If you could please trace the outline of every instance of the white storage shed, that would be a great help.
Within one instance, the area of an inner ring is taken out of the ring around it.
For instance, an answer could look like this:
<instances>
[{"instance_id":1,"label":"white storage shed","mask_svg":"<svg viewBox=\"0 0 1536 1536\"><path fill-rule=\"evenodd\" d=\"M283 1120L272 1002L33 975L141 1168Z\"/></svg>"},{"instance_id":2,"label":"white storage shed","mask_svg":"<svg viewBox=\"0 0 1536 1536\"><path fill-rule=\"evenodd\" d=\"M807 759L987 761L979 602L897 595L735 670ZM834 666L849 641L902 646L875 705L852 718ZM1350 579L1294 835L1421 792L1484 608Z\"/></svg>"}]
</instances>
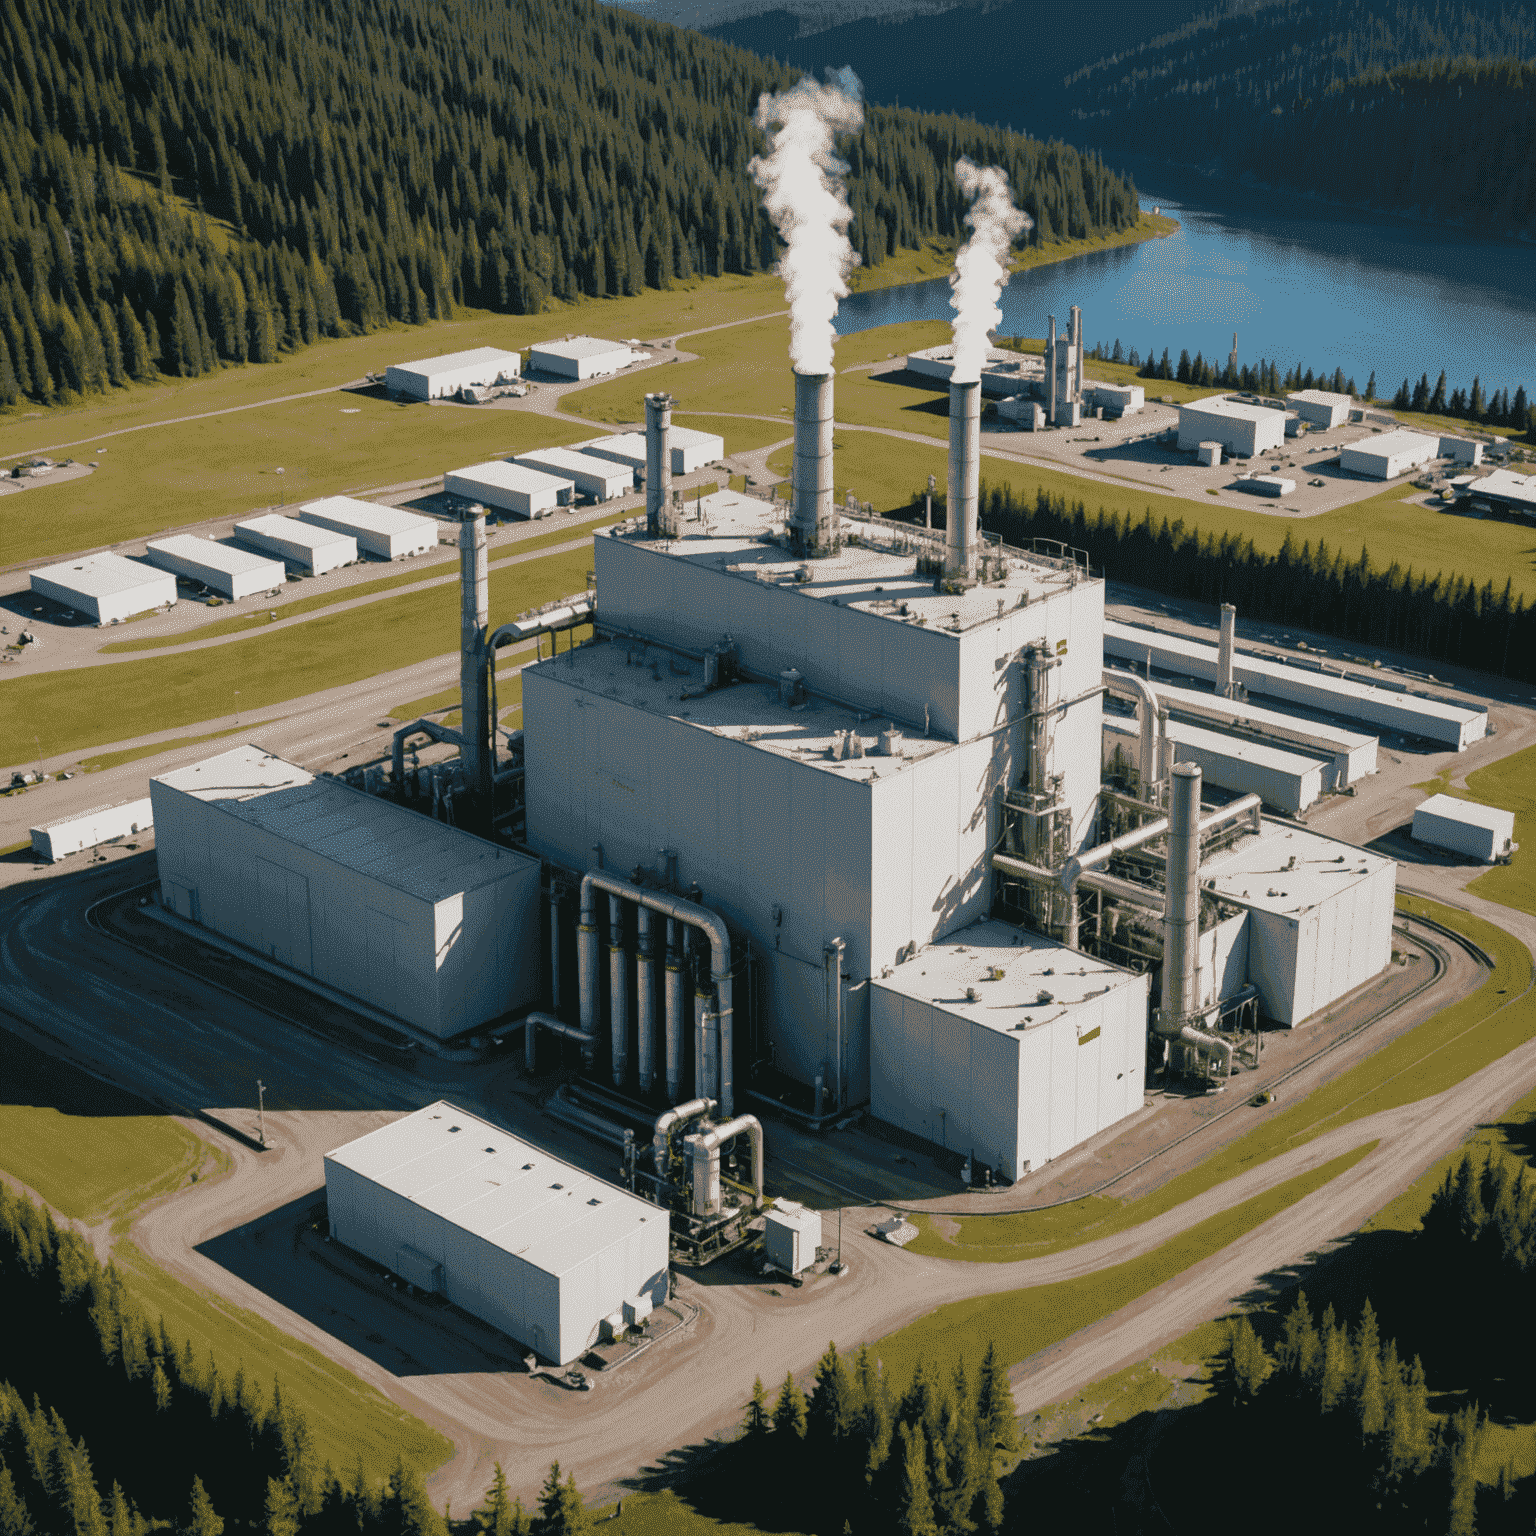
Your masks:
<instances>
[{"instance_id":1,"label":"white storage shed","mask_svg":"<svg viewBox=\"0 0 1536 1536\"><path fill-rule=\"evenodd\" d=\"M389 366L386 371L386 387L392 392L419 400L429 400L452 395L465 387L479 388L518 380L521 362L519 353L492 347L481 347L418 361Z\"/></svg>"},{"instance_id":2,"label":"white storage shed","mask_svg":"<svg viewBox=\"0 0 1536 1536\"><path fill-rule=\"evenodd\" d=\"M984 920L924 949L886 975L870 976L871 1110L877 1117L949 1150L975 1157L1011 1182L1143 1107L1149 979L999 922Z\"/></svg>"},{"instance_id":3,"label":"white storage shed","mask_svg":"<svg viewBox=\"0 0 1536 1536\"><path fill-rule=\"evenodd\" d=\"M50 862L56 862L71 854L147 830L153 825L151 801L145 798L97 808L43 828L32 828L30 834L34 854Z\"/></svg>"},{"instance_id":4,"label":"white storage shed","mask_svg":"<svg viewBox=\"0 0 1536 1536\"><path fill-rule=\"evenodd\" d=\"M1196 451L1201 443L1207 441L1219 441L1229 455L1249 457L1277 449L1283 445L1285 418L1283 411L1217 395L1179 406L1177 447L1182 451Z\"/></svg>"},{"instance_id":5,"label":"white storage shed","mask_svg":"<svg viewBox=\"0 0 1536 1536\"><path fill-rule=\"evenodd\" d=\"M1286 403L1303 421L1323 429L1331 429L1348 421L1350 411L1354 404L1353 398L1346 394L1314 389L1303 389L1286 394Z\"/></svg>"},{"instance_id":6,"label":"white storage shed","mask_svg":"<svg viewBox=\"0 0 1536 1536\"><path fill-rule=\"evenodd\" d=\"M814 1265L822 1238L822 1219L820 1213L788 1199L779 1199L765 1218L765 1251L768 1261L778 1269L793 1276Z\"/></svg>"},{"instance_id":7,"label":"white storage shed","mask_svg":"<svg viewBox=\"0 0 1536 1536\"><path fill-rule=\"evenodd\" d=\"M565 447L553 447L514 455L513 463L524 468L559 477L572 483L581 492L599 503L633 491L634 482L633 473L629 467Z\"/></svg>"},{"instance_id":8,"label":"white storage shed","mask_svg":"<svg viewBox=\"0 0 1536 1536\"><path fill-rule=\"evenodd\" d=\"M1415 809L1412 827L1412 838L1434 847L1461 854L1488 864L1513 852L1514 813L1437 793Z\"/></svg>"},{"instance_id":9,"label":"white storage shed","mask_svg":"<svg viewBox=\"0 0 1536 1536\"><path fill-rule=\"evenodd\" d=\"M1376 479L1389 480L1408 473L1439 456L1439 439L1406 430L1400 430L1369 437L1347 446L1341 451L1340 464L1343 469Z\"/></svg>"},{"instance_id":10,"label":"white storage shed","mask_svg":"<svg viewBox=\"0 0 1536 1536\"><path fill-rule=\"evenodd\" d=\"M307 503L298 508L300 519L306 523L352 536L360 550L384 559L395 560L431 551L438 545L438 524L431 519L394 507L378 505L347 496L334 496Z\"/></svg>"},{"instance_id":11,"label":"white storage shed","mask_svg":"<svg viewBox=\"0 0 1536 1536\"><path fill-rule=\"evenodd\" d=\"M1223 444L1218 441L1207 441L1197 444L1197 460L1202 466L1217 467L1222 464Z\"/></svg>"},{"instance_id":12,"label":"white storage shed","mask_svg":"<svg viewBox=\"0 0 1536 1536\"><path fill-rule=\"evenodd\" d=\"M1274 475L1255 475L1240 482L1241 486L1254 494L1276 499L1293 493L1295 489L1295 480Z\"/></svg>"},{"instance_id":13,"label":"white storage shed","mask_svg":"<svg viewBox=\"0 0 1536 1536\"><path fill-rule=\"evenodd\" d=\"M540 862L329 778L315 778L303 769L248 745L151 781L162 902L166 908L441 1039L468 1032L538 1001Z\"/></svg>"},{"instance_id":14,"label":"white storage shed","mask_svg":"<svg viewBox=\"0 0 1536 1536\"><path fill-rule=\"evenodd\" d=\"M177 602L175 577L139 561L108 552L91 555L31 572L31 591L88 617L100 624L112 623Z\"/></svg>"},{"instance_id":15,"label":"white storage shed","mask_svg":"<svg viewBox=\"0 0 1536 1536\"><path fill-rule=\"evenodd\" d=\"M270 514L234 524L234 533L247 543L279 558L301 572L316 576L356 562L358 558L357 542L351 535L338 533L280 514Z\"/></svg>"},{"instance_id":16,"label":"white storage shed","mask_svg":"<svg viewBox=\"0 0 1536 1536\"><path fill-rule=\"evenodd\" d=\"M529 369L566 379L579 380L615 373L630 365L635 358L630 346L588 336L578 336L566 340L543 343L530 349Z\"/></svg>"},{"instance_id":17,"label":"white storage shed","mask_svg":"<svg viewBox=\"0 0 1536 1536\"><path fill-rule=\"evenodd\" d=\"M560 506L570 506L576 489L569 477L553 475L502 461L491 461L447 473L444 478L445 492L505 512L530 519L547 515Z\"/></svg>"},{"instance_id":18,"label":"white storage shed","mask_svg":"<svg viewBox=\"0 0 1536 1536\"><path fill-rule=\"evenodd\" d=\"M439 1101L343 1145L324 1157L329 1228L333 1239L426 1292L443 1297L554 1364L568 1364L600 1339L605 1318L645 1315L666 1301L669 1290L669 1222L666 1210L595 1177L471 1113Z\"/></svg>"},{"instance_id":19,"label":"white storage shed","mask_svg":"<svg viewBox=\"0 0 1536 1536\"><path fill-rule=\"evenodd\" d=\"M284 563L236 546L188 534L148 542L147 558L156 566L192 582L198 582L227 599L236 600L282 587L287 576Z\"/></svg>"}]
</instances>

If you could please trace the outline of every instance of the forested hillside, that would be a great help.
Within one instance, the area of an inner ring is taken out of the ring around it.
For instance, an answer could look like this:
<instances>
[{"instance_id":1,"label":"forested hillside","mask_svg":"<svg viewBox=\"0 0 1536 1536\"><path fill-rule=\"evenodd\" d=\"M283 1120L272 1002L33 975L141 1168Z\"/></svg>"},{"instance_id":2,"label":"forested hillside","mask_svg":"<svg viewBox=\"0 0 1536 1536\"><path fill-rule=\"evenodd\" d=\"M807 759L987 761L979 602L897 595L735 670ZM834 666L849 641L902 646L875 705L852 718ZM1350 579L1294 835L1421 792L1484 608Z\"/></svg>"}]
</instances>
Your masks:
<instances>
[{"instance_id":1,"label":"forested hillside","mask_svg":"<svg viewBox=\"0 0 1536 1536\"><path fill-rule=\"evenodd\" d=\"M761 143L751 119L757 96L794 76L735 47L584 0L519 0L491 7L466 0L187 0L3 0L0 17L0 404L99 389L155 370L192 375L225 362L262 361L328 333L445 316L456 302L527 314L552 297L630 293L701 273L753 272L773 263L775 240L745 167ZM854 244L869 264L926 235L958 233L963 204L949 169L958 154L1004 165L1044 240L1122 228L1136 220L1135 190L1092 157L948 117L874 108L850 149Z\"/></svg>"}]
</instances>

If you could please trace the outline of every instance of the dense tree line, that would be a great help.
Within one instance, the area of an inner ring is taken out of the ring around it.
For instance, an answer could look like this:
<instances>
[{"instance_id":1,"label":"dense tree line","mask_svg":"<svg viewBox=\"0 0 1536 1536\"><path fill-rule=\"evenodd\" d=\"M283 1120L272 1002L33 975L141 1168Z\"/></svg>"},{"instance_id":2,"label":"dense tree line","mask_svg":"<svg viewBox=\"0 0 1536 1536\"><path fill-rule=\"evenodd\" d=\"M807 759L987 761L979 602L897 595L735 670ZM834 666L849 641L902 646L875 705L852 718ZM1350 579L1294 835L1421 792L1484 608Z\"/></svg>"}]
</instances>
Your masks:
<instances>
[{"instance_id":1,"label":"dense tree line","mask_svg":"<svg viewBox=\"0 0 1536 1536\"><path fill-rule=\"evenodd\" d=\"M1365 646L1394 649L1526 681L1536 680L1536 609L1514 593L1509 579L1501 590L1437 572L1419 572L1396 561L1378 567L1365 547L1355 559L1321 541L1299 540L1289 528L1277 554L1260 553L1249 536L1195 531L1179 521L1096 510L1041 489L1033 498L1018 496L1010 487L983 487L981 504L986 527L1011 544L1027 548L1034 537L1058 540L1083 551L1109 576L1170 595L1208 603L1231 602L1245 613L1345 638ZM924 494L917 493L905 515L921 518Z\"/></svg>"},{"instance_id":2,"label":"dense tree line","mask_svg":"<svg viewBox=\"0 0 1536 1536\"><path fill-rule=\"evenodd\" d=\"M192 376L223 363L263 361L322 336L445 317L457 303L516 313L536 313L547 299L633 293L696 275L761 271L775 260L774 236L745 167L761 143L751 115L760 92L788 84L788 71L722 43L589 0L521 0L496 8L459 0L247 0L235 7L208 0L4 0L0 7L0 402L51 401L162 371ZM1135 188L1093 156L957 118L875 107L848 151L854 244L869 265L928 236L960 233L964 204L950 170L959 154L1003 166L1045 241L1125 228L1137 220Z\"/></svg>"},{"instance_id":3,"label":"dense tree line","mask_svg":"<svg viewBox=\"0 0 1536 1536\"><path fill-rule=\"evenodd\" d=\"M1349 202L1490 226L1500 232L1536 234L1536 176L1528 149L1536 130L1536 18L1529 7L1498 0L1349 0L1322 7L1301 0L1262 0L1208 10L1185 25L1069 74L1066 85L1076 124L1094 142L1319 193Z\"/></svg>"}]
</instances>

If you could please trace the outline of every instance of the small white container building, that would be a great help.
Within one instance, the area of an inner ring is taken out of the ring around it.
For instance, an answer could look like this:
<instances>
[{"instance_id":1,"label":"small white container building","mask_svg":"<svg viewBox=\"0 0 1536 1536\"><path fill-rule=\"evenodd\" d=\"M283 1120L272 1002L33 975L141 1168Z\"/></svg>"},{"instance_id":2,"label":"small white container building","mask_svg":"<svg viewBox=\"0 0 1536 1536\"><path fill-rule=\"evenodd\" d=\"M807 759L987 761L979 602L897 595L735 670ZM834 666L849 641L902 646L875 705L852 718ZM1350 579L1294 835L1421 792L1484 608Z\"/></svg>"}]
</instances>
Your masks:
<instances>
[{"instance_id":1,"label":"small white container building","mask_svg":"<svg viewBox=\"0 0 1536 1536\"><path fill-rule=\"evenodd\" d=\"M1177 447L1182 451L1195 451L1206 441L1219 441L1229 456L1251 457L1283 447L1285 431L1285 415L1283 411L1217 395L1179 406Z\"/></svg>"},{"instance_id":2,"label":"small white container building","mask_svg":"<svg viewBox=\"0 0 1536 1536\"><path fill-rule=\"evenodd\" d=\"M1295 491L1295 480L1274 475L1256 475L1239 483L1254 494L1278 499Z\"/></svg>"},{"instance_id":3,"label":"small white container building","mask_svg":"<svg viewBox=\"0 0 1536 1536\"><path fill-rule=\"evenodd\" d=\"M1448 458L1458 465L1476 467L1482 465L1484 444L1478 440L1442 435L1438 440L1438 457Z\"/></svg>"},{"instance_id":4,"label":"small white container building","mask_svg":"<svg viewBox=\"0 0 1536 1536\"><path fill-rule=\"evenodd\" d=\"M1011 1182L1143 1107L1149 977L1121 969L1036 935L988 919L918 951L914 958L870 979L871 1109L875 1116L951 1151L972 1155Z\"/></svg>"},{"instance_id":5,"label":"small white container building","mask_svg":"<svg viewBox=\"0 0 1536 1536\"><path fill-rule=\"evenodd\" d=\"M491 347L480 347L429 359L389 366L386 371L386 386L391 392L419 400L430 400L453 395L464 387L479 388L517 381L522 360L517 352Z\"/></svg>"},{"instance_id":6,"label":"small white container building","mask_svg":"<svg viewBox=\"0 0 1536 1536\"><path fill-rule=\"evenodd\" d=\"M383 559L396 560L427 552L436 548L438 541L438 524L432 520L394 507L378 505L347 496L335 496L306 503L298 509L302 522L352 536L360 550Z\"/></svg>"},{"instance_id":7,"label":"small white container building","mask_svg":"<svg viewBox=\"0 0 1536 1536\"><path fill-rule=\"evenodd\" d=\"M447 473L444 478L445 492L521 517L531 519L548 515L559 506L570 506L576 489L568 476L559 476L502 461L491 461Z\"/></svg>"},{"instance_id":8,"label":"small white container building","mask_svg":"<svg viewBox=\"0 0 1536 1536\"><path fill-rule=\"evenodd\" d=\"M284 563L236 546L188 534L148 542L146 558L156 566L192 582L197 582L225 598L236 600L282 587L287 576Z\"/></svg>"},{"instance_id":9,"label":"small white container building","mask_svg":"<svg viewBox=\"0 0 1536 1536\"><path fill-rule=\"evenodd\" d=\"M1117 417L1138 413L1144 409L1145 403L1144 385L1119 385L1085 380L1083 387L1085 397L1092 406L1103 409L1106 416Z\"/></svg>"},{"instance_id":10,"label":"small white container building","mask_svg":"<svg viewBox=\"0 0 1536 1536\"><path fill-rule=\"evenodd\" d=\"M465 1310L550 1362L566 1365L600 1340L605 1318L644 1317L667 1300L669 1286L669 1222L666 1210L585 1172L481 1118L440 1100L340 1147L324 1157L329 1231L335 1240L421 1289Z\"/></svg>"},{"instance_id":11,"label":"small white container building","mask_svg":"<svg viewBox=\"0 0 1536 1536\"><path fill-rule=\"evenodd\" d=\"M1511 854L1519 846L1513 842L1515 813L1437 793L1416 808L1412 826L1414 840L1486 863L1492 863Z\"/></svg>"},{"instance_id":12,"label":"small white container building","mask_svg":"<svg viewBox=\"0 0 1536 1536\"><path fill-rule=\"evenodd\" d=\"M1341 453L1341 468L1375 479L1390 480L1408 473L1439 456L1439 439L1406 430L1399 430L1367 438L1346 446Z\"/></svg>"},{"instance_id":13,"label":"small white container building","mask_svg":"<svg viewBox=\"0 0 1536 1536\"><path fill-rule=\"evenodd\" d=\"M581 380L615 373L630 365L635 355L629 346L588 336L578 336L562 341L544 343L530 348L529 369L565 379Z\"/></svg>"},{"instance_id":14,"label":"small white container building","mask_svg":"<svg viewBox=\"0 0 1536 1536\"><path fill-rule=\"evenodd\" d=\"M526 469L560 477L570 482L582 493L598 503L633 491L634 477L630 467L567 448L556 446L515 455L513 463Z\"/></svg>"},{"instance_id":15,"label":"small white container building","mask_svg":"<svg viewBox=\"0 0 1536 1536\"><path fill-rule=\"evenodd\" d=\"M779 1199L765 1218L765 1251L768 1261L779 1270L793 1276L814 1265L822 1237L822 1219L820 1213L788 1199Z\"/></svg>"},{"instance_id":16,"label":"small white container building","mask_svg":"<svg viewBox=\"0 0 1536 1536\"><path fill-rule=\"evenodd\" d=\"M50 599L101 624L113 623L177 602L176 577L142 562L106 552L50 566L30 573L31 592Z\"/></svg>"},{"instance_id":17,"label":"small white container building","mask_svg":"<svg viewBox=\"0 0 1536 1536\"><path fill-rule=\"evenodd\" d=\"M342 534L280 514L270 514L234 524L234 533L247 543L279 558L302 573L318 576L356 562L358 558L357 540L348 534Z\"/></svg>"},{"instance_id":18,"label":"small white container building","mask_svg":"<svg viewBox=\"0 0 1536 1536\"><path fill-rule=\"evenodd\" d=\"M152 802L146 798L121 803L110 807L99 807L44 828L33 828L30 833L34 855L49 862L57 862L71 854L147 830L152 826Z\"/></svg>"},{"instance_id":19,"label":"small white container building","mask_svg":"<svg viewBox=\"0 0 1536 1536\"><path fill-rule=\"evenodd\" d=\"M1206 441L1197 445L1197 460L1202 466L1215 467L1222 465L1223 445L1218 441Z\"/></svg>"},{"instance_id":20,"label":"small white container building","mask_svg":"<svg viewBox=\"0 0 1536 1536\"><path fill-rule=\"evenodd\" d=\"M332 779L314 777L302 768L247 745L151 781L161 895L165 908L440 1039L460 1035L535 1003L539 993L539 862Z\"/></svg>"},{"instance_id":21,"label":"small white container building","mask_svg":"<svg viewBox=\"0 0 1536 1536\"><path fill-rule=\"evenodd\" d=\"M1347 422L1354 403L1353 398L1346 394L1313 389L1303 389L1286 394L1286 403L1304 422L1322 429L1331 429Z\"/></svg>"}]
</instances>

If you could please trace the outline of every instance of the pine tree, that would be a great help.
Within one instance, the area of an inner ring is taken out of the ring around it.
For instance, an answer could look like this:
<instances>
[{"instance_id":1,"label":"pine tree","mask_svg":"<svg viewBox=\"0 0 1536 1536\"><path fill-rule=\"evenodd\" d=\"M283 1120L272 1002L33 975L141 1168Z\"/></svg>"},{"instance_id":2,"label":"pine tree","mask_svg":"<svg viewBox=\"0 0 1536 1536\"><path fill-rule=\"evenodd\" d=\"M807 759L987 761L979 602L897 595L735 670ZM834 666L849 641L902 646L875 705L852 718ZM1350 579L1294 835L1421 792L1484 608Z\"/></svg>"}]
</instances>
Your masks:
<instances>
[{"instance_id":1,"label":"pine tree","mask_svg":"<svg viewBox=\"0 0 1536 1536\"><path fill-rule=\"evenodd\" d=\"M268 1478L267 1483L263 1530L265 1536L297 1536L300 1523L299 1505L292 1488L287 1482Z\"/></svg>"},{"instance_id":2,"label":"pine tree","mask_svg":"<svg viewBox=\"0 0 1536 1536\"><path fill-rule=\"evenodd\" d=\"M35 1529L26 1507L16 1489L12 1475L8 1468L0 1464L0 1536L35 1536Z\"/></svg>"},{"instance_id":3,"label":"pine tree","mask_svg":"<svg viewBox=\"0 0 1536 1536\"><path fill-rule=\"evenodd\" d=\"M896 1527L905 1536L940 1536L929 1485L927 1452L922 1428L903 1423L899 1429L902 1465Z\"/></svg>"},{"instance_id":4,"label":"pine tree","mask_svg":"<svg viewBox=\"0 0 1536 1536\"><path fill-rule=\"evenodd\" d=\"M755 1378L752 1393L741 1428L742 1437L754 1441L759 1441L769 1433L774 1425L762 1379L760 1375Z\"/></svg>"},{"instance_id":5,"label":"pine tree","mask_svg":"<svg viewBox=\"0 0 1536 1536\"><path fill-rule=\"evenodd\" d=\"M1018 1423L1005 1369L999 1363L995 1342L990 1342L982 1362L977 1382L976 1413L978 1435L984 1445L1004 1454L1012 1454L1019 1446Z\"/></svg>"},{"instance_id":6,"label":"pine tree","mask_svg":"<svg viewBox=\"0 0 1536 1536\"><path fill-rule=\"evenodd\" d=\"M572 1475L561 1481L559 1463L554 1462L541 1490L537 1512L532 1523L532 1536L588 1536L592 1525Z\"/></svg>"},{"instance_id":7,"label":"pine tree","mask_svg":"<svg viewBox=\"0 0 1536 1536\"><path fill-rule=\"evenodd\" d=\"M835 1343L830 1343L817 1365L815 1384L808 1408L808 1437L825 1448L838 1445L849 1436L853 1429L857 1408L855 1391L845 1363L837 1350Z\"/></svg>"},{"instance_id":8,"label":"pine tree","mask_svg":"<svg viewBox=\"0 0 1536 1536\"><path fill-rule=\"evenodd\" d=\"M1478 1483L1476 1468L1477 1450L1480 1431L1476 1406L1468 1406L1457 1411L1446 1426L1446 1451L1448 1482L1447 1536L1476 1536L1476 1499Z\"/></svg>"},{"instance_id":9,"label":"pine tree","mask_svg":"<svg viewBox=\"0 0 1536 1536\"><path fill-rule=\"evenodd\" d=\"M791 1373L787 1374L774 1408L773 1423L775 1433L789 1435L802 1440L806 1438L808 1426L806 1399Z\"/></svg>"},{"instance_id":10,"label":"pine tree","mask_svg":"<svg viewBox=\"0 0 1536 1536\"><path fill-rule=\"evenodd\" d=\"M181 1525L181 1536L222 1536L224 1522L215 1511L207 1495L200 1477L194 1477L190 1495L188 1519Z\"/></svg>"}]
</instances>

